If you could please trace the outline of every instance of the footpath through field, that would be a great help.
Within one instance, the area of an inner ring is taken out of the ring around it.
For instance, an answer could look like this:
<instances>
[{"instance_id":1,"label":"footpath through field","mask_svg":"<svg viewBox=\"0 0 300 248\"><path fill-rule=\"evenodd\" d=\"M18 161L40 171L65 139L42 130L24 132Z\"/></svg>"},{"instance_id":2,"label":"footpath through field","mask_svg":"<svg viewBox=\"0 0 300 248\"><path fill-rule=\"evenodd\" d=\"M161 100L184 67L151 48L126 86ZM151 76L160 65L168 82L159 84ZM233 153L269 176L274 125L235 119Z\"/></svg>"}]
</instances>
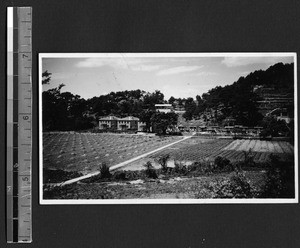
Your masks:
<instances>
[{"instance_id":1,"label":"footpath through field","mask_svg":"<svg viewBox=\"0 0 300 248\"><path fill-rule=\"evenodd\" d=\"M156 149L138 156L110 167L110 171L112 171L118 169L127 165L135 161L145 157L151 154L162 150L175 144L179 143L192 137L193 136L185 136L184 138ZM96 172L90 173L86 175L76 178L65 181L66 182L56 184L56 186L62 186L74 183L82 180L99 174L100 172L98 171Z\"/></svg>"}]
</instances>

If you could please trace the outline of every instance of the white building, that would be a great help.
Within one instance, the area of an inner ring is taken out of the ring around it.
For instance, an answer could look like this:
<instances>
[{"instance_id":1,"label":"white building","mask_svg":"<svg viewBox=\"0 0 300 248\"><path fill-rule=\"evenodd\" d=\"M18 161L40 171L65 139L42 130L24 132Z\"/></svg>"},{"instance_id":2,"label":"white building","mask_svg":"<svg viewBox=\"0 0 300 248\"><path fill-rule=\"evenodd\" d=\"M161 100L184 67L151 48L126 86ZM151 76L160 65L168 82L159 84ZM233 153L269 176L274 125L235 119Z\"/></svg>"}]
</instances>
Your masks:
<instances>
[{"instance_id":1,"label":"white building","mask_svg":"<svg viewBox=\"0 0 300 248\"><path fill-rule=\"evenodd\" d=\"M155 104L155 107L156 111L166 113L173 112L174 110L172 104Z\"/></svg>"},{"instance_id":2,"label":"white building","mask_svg":"<svg viewBox=\"0 0 300 248\"><path fill-rule=\"evenodd\" d=\"M141 122L140 123L139 118L132 116L128 116L124 118L120 118L113 116L108 116L104 117L99 118L99 129L102 130L121 131L144 131L146 126L145 122Z\"/></svg>"}]
</instances>

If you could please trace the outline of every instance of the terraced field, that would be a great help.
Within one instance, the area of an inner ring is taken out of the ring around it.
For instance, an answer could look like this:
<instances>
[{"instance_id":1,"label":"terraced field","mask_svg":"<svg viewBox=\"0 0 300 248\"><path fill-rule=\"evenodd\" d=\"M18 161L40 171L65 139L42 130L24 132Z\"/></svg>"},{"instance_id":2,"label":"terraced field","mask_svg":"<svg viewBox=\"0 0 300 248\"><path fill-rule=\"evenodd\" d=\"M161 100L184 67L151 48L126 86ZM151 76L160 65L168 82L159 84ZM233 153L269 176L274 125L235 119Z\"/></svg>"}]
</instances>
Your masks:
<instances>
[{"instance_id":1,"label":"terraced field","mask_svg":"<svg viewBox=\"0 0 300 248\"><path fill-rule=\"evenodd\" d=\"M183 138L181 137L164 137L150 136L128 135L103 134L81 133L45 133L43 136L43 169L59 169L67 171L75 171L85 174L99 170L99 166L103 161L109 166L115 165L168 144Z\"/></svg>"},{"instance_id":2,"label":"terraced field","mask_svg":"<svg viewBox=\"0 0 300 248\"><path fill-rule=\"evenodd\" d=\"M248 152L251 148L251 154L253 157L255 162L266 162L270 154L274 154L285 160L293 159L294 150L293 146L289 143L285 141L272 141L250 140L234 140L234 141L226 139L202 139L194 136L192 139L185 141L153 154L149 155L146 159L155 159L164 154L169 154L172 159L179 161L200 161L204 160L209 161L213 161L218 156L224 157L234 162L243 160L245 156L245 151Z\"/></svg>"},{"instance_id":3,"label":"terraced field","mask_svg":"<svg viewBox=\"0 0 300 248\"><path fill-rule=\"evenodd\" d=\"M80 133L47 133L43 135L43 169L59 169L65 171L70 171L79 172L85 174L99 170L99 165L104 161L109 167L131 159L181 139L183 137L164 137L150 136L128 135ZM202 161L213 161L218 156L227 158L233 162L244 160L245 155L244 153L250 149L255 162L266 162L270 154L275 154L285 160L292 160L294 153L294 148L290 143L283 141L238 140L222 139L204 139L200 137L193 137L151 154L133 163L128 164L127 168L137 168L141 169L147 161L155 162L158 157L163 154L169 154L172 160L187 162Z\"/></svg>"},{"instance_id":4,"label":"terraced field","mask_svg":"<svg viewBox=\"0 0 300 248\"><path fill-rule=\"evenodd\" d=\"M223 153L219 156L224 156L233 161L240 160L244 158L244 152L250 149L254 157L254 161L259 162L265 162L271 154L273 154L285 160L289 160L293 158L294 152L294 148L289 142L283 141L272 141L250 140L235 140L223 149Z\"/></svg>"},{"instance_id":5,"label":"terraced field","mask_svg":"<svg viewBox=\"0 0 300 248\"><path fill-rule=\"evenodd\" d=\"M218 139L203 139L195 137L189 140L184 141L178 144L176 144L168 148L158 152L150 155L148 158L154 159L164 154L169 154L172 159L182 161L199 161L213 157L217 156L218 153L222 151L222 149L232 142L232 140Z\"/></svg>"}]
</instances>

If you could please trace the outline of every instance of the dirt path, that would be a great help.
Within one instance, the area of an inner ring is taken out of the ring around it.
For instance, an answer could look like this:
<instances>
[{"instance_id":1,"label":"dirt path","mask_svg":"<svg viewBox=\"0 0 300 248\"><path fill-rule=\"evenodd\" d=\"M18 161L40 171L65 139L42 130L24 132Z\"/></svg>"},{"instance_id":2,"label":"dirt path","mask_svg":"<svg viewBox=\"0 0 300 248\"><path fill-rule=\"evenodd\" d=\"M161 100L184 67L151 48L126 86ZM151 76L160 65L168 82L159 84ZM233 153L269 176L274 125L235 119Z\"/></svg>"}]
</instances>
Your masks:
<instances>
[{"instance_id":1,"label":"dirt path","mask_svg":"<svg viewBox=\"0 0 300 248\"><path fill-rule=\"evenodd\" d=\"M135 161L145 157L151 154L162 150L175 144L179 143L192 137L193 136L184 136L184 138L182 139L166 145L164 146L138 156L131 159L118 164L110 167L110 171L113 171L120 168L125 166ZM62 186L74 183L82 180L99 174L100 172L98 171L96 172L90 173L86 175L76 178L60 183L56 184L56 186Z\"/></svg>"}]
</instances>

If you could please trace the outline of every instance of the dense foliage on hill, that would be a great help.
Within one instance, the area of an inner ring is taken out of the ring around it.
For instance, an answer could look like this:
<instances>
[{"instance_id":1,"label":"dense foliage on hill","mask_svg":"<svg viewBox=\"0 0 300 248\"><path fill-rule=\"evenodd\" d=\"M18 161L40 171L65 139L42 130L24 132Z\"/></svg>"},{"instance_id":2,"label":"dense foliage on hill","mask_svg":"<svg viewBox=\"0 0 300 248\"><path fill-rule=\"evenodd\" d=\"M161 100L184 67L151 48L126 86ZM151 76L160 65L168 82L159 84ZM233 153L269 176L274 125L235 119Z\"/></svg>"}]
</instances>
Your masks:
<instances>
[{"instance_id":1,"label":"dense foliage on hill","mask_svg":"<svg viewBox=\"0 0 300 248\"><path fill-rule=\"evenodd\" d=\"M293 93L294 87L294 65L293 63L289 64L278 63L274 65L269 67L266 71L260 70L251 73L245 77L242 77L236 82L233 84L242 84L246 86L264 85L265 86L270 87L274 87L278 92L285 93Z\"/></svg>"},{"instance_id":2,"label":"dense foliage on hill","mask_svg":"<svg viewBox=\"0 0 300 248\"><path fill-rule=\"evenodd\" d=\"M164 103L164 96L161 92L157 90L152 93L147 92L137 89L139 90L124 91L116 92L112 92L106 95L101 95L98 97L94 97L86 101L87 108L92 112L96 113L100 116L104 116L112 114L121 117L125 117L131 115L139 117L140 113L144 110L154 110L155 104L160 103Z\"/></svg>"},{"instance_id":3,"label":"dense foliage on hill","mask_svg":"<svg viewBox=\"0 0 300 248\"><path fill-rule=\"evenodd\" d=\"M259 70L251 73L245 77L241 77L235 82L233 84L224 86L225 87L218 86L203 94L202 97L197 96L195 102L192 98L187 99L185 103L185 108L186 112L183 116L187 119L197 118L204 112L216 112L212 115L219 125L225 118L230 117L235 118L237 124L252 126L259 124L263 116L259 113L258 108L257 101L261 99L255 91L255 87L271 88L273 93L278 93L282 94L287 93L293 95L294 85L294 73L293 69L294 67L293 63L289 64L278 63L270 67L265 71ZM170 98L170 99L173 104L176 99Z\"/></svg>"},{"instance_id":4,"label":"dense foliage on hill","mask_svg":"<svg viewBox=\"0 0 300 248\"><path fill-rule=\"evenodd\" d=\"M69 92L61 92L61 89L65 86L62 84L57 87L43 92L42 94L43 106L43 130L46 131L61 130L59 131L88 129L97 125L96 118L100 116L114 115L118 117L135 116L146 122L148 130L150 130L150 125L159 113L155 113L155 104L160 103L165 103L163 94L158 90L152 93L139 90L113 92L86 100L82 98L78 95L74 95ZM157 126L162 127L162 132L165 132L166 127L164 126L165 118L169 119L173 123L174 116L165 115L162 119L162 123L157 122ZM51 73L45 71L43 74L43 84L49 84L51 81Z\"/></svg>"},{"instance_id":5,"label":"dense foliage on hill","mask_svg":"<svg viewBox=\"0 0 300 248\"><path fill-rule=\"evenodd\" d=\"M201 96L197 95L195 100L191 97L184 99L171 97L167 102L164 98L164 95L158 90L152 93L143 91L139 89L128 91L112 92L108 94L96 96L90 99L86 100L69 92L61 92L63 84L55 88L43 92L43 126L44 130L74 130L87 129L96 126L95 117L99 116L114 115L120 117L131 116L135 116L146 122L148 129L152 119L158 119L151 116L155 113L155 104L169 102L176 108L184 109L186 111L183 116L188 120L201 117L205 119L208 112L212 114L218 125L228 117L235 118L237 124L252 126L256 125L262 120L262 116L258 111L257 102L260 98L253 89L257 86L272 87L275 91L282 93L293 93L294 87L293 81L294 75L293 68L293 64L285 64L279 63L270 67L265 71L260 70L251 73L245 77L241 77L231 85L223 86L225 87L217 86ZM45 71L43 74L43 84L49 84L51 81L51 73Z\"/></svg>"}]
</instances>

